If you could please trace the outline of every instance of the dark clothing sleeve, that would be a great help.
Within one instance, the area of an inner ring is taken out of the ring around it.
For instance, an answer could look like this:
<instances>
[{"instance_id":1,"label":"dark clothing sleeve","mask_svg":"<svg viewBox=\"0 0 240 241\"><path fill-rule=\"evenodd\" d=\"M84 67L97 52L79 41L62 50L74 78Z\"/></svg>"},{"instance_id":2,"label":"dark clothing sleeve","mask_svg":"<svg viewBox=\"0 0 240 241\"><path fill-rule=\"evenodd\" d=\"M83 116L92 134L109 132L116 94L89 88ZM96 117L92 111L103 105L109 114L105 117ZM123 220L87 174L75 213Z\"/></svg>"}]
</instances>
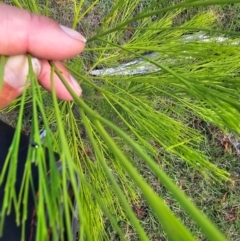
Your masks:
<instances>
[{"instance_id":1,"label":"dark clothing sleeve","mask_svg":"<svg viewBox=\"0 0 240 241\"><path fill-rule=\"evenodd\" d=\"M1 175L4 164L6 158L14 136L15 129L4 122L0 121L0 175ZM4 222L3 235L0 239L0 241L21 241L21 227L17 227L16 222L16 218L13 207L10 215L6 216ZM17 172L17 181L15 186L17 194L18 194L21 184L24 171L28 148L34 148L29 146L29 139L27 135L21 134L19 149L18 157ZM34 194L29 193L28 208L28 219L26 225L26 240L29 240L30 235L32 214L34 209ZM38 170L36 165L32 165L32 175L35 189L38 190ZM4 198L5 180L4 180L0 187L0 210L2 209L3 199ZM55 154L56 161L59 160L59 155Z\"/></svg>"}]
</instances>

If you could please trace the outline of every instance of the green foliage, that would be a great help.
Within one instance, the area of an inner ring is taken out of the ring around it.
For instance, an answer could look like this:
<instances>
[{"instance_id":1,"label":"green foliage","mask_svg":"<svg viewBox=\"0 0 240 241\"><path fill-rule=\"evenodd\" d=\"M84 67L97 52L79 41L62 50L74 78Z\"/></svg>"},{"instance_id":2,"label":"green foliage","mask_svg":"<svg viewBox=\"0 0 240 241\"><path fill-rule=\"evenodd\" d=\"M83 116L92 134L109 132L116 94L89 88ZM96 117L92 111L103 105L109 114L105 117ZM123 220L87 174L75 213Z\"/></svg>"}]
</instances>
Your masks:
<instances>
[{"instance_id":1,"label":"green foliage","mask_svg":"<svg viewBox=\"0 0 240 241\"><path fill-rule=\"evenodd\" d=\"M16 134L5 167L1 174L1 181L6 174L7 166L11 167L8 173L14 179L16 171L14 167L23 117L24 104L32 100L32 117L31 138L39 142L39 131L38 116L41 115L44 127L48 133L45 145L50 148L51 172L47 175L42 146L37 149L30 149L20 195L16 198L12 178L7 184L6 189L9 193L5 198L1 214L6 215L10 207L9 203L14 202L14 209L18 215L18 223L24 223L27 205L26 201L31 181L30 165L35 156L40 178L39 198L37 204L38 221L37 226L37 240L46 240L47 230L44 211L46 207L54 240L57 240L58 230L63 235L64 220L61 216L61 206L65 207L68 239L72 240L70 212L73 208L68 195L67 182L71 183L78 208L78 212L80 240L111 240L106 225L110 223L122 241L126 240L124 232L124 222L134 228L140 240L150 240L133 210L133 203L139 203L142 195L163 227L169 240L196 240L196 238L169 209L162 198L155 193L135 166L135 158L155 175L158 180L178 202L180 206L196 223L200 227L203 234L210 240L226 240L219 230L187 198L180 189L166 174L158 163L159 154L162 163L167 164L172 156L188 163L203 175L208 181L221 183L225 180L230 180L228 173L209 162L208 156L199 147L205 137L198 131L189 126L189 116L194 115L208 122L213 123L224 131L239 132L239 85L238 81L239 61L238 32L234 36L223 34L229 39L222 42L217 41L217 37L222 36L221 31L214 31L215 17L211 10L193 16L190 20L178 25L175 21L187 8L234 2L239 1L187 1L171 2L159 1L162 5L155 1L119 0L109 5L108 11L100 26L91 34L85 51L82 55L68 61L67 66L83 87L83 99L78 97L69 89L74 98L74 103L64 103L57 100L54 90L51 95L40 89L30 67L29 78L32 87L22 95ZM153 65L157 71L140 75L124 75L118 72L114 75L92 76L91 71L97 68L115 67L132 60L140 59ZM73 13L71 25L75 28L92 12L100 1L82 1L68 1L69 7ZM17 6L25 8L31 11L51 16L51 1L12 1ZM52 151L56 151L61 155L62 167L61 173L54 164ZM52 72L57 73L68 89L69 87L52 62ZM24 217L20 213L20 204L23 200L25 204ZM204 41L200 39L203 34L209 36L210 41ZM187 41L185 36L200 36ZM0 74L4 64L1 57L0 66ZM82 186L79 191L77 175ZM17 101L7 108L15 108ZM156 53L153 58L149 58L149 53Z\"/></svg>"}]
</instances>

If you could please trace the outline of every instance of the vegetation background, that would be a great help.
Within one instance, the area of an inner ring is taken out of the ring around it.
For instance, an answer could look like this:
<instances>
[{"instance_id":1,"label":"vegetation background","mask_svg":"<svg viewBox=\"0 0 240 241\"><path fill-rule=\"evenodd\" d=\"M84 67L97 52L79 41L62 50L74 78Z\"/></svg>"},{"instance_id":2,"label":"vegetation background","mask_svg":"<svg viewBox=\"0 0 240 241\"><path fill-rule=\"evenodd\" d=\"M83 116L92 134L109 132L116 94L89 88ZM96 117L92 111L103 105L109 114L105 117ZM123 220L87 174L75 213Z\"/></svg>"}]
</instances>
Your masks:
<instances>
[{"instance_id":1,"label":"vegetation background","mask_svg":"<svg viewBox=\"0 0 240 241\"><path fill-rule=\"evenodd\" d=\"M233 46L229 40L228 44L191 42L184 47L181 42L185 35L209 29L217 31L205 31L210 36L226 36L238 42L240 23L240 3L232 4L208 6L183 7L153 14L148 18L132 21L126 26L118 26L122 23L141 14L156 11L185 2L190 4L199 1L156 1L135 0L126 2L108 0L84 1L61 0L57 1L28 1L5 1L52 17L62 24L76 28L90 39L85 52L79 57L67 63L71 71L78 77L83 89L83 100L90 107L120 127L140 145L167 174L180 189L184 191L203 213L213 221L229 240L240 241L240 161L237 148L226 135L230 131L234 131L236 138L239 130L239 91L238 60L240 56L237 46ZM121 161L109 149L109 144L99 133L99 129L93 119L86 119L78 107L83 108L79 102L74 105L59 102L59 112L54 114L54 104L50 95L41 90L42 100L47 118L47 123L55 139L54 149L59 151L58 142L59 135L56 122L56 114L67 131L64 134L74 159L80 160L81 172L96 191L104 204L112 213L126 240L145 240L144 235L139 237L138 229L127 216L121 203L112 190L112 183L108 181L106 171L99 160L104 156L110 169L127 200L149 239L153 241L174 240L173 237L167 235L159 221L155 209L151 207L122 165ZM170 209L186 226L197 240L208 240L200 229L186 213L174 196L136 152L108 126L107 131L118 146L122 149L133 165L157 194L161 196L164 202ZM91 192L87 186L82 188L80 198L82 205L80 210L84 213L82 223L89 223L94 229L88 232L85 226L81 227L81 231L87 233L88 240L121 240L120 236L99 203L94 201ZM164 71L137 76L91 76L91 70L117 66L152 52L164 53L162 57L155 58L153 62L165 65ZM31 134L34 102L29 101L34 90L30 90L26 95L25 101L27 105L22 116L24 133ZM18 100L1 113L1 118L15 127L19 116L19 100ZM90 129L96 142L86 137ZM119 30L100 36L117 26ZM94 143L98 145L101 154L96 154ZM187 61L188 56L198 59ZM78 138L72 138L73 132ZM171 72L172 68L178 76ZM201 95L205 95L202 100Z\"/></svg>"}]
</instances>

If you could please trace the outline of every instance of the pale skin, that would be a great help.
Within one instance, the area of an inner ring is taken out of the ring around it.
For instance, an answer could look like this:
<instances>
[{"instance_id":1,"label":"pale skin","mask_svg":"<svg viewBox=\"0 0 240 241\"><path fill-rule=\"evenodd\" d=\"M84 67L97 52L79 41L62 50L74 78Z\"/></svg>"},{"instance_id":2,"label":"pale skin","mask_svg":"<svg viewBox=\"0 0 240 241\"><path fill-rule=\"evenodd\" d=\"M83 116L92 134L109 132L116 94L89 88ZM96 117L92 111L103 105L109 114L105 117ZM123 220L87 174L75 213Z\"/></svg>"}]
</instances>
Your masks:
<instances>
[{"instance_id":1,"label":"pale skin","mask_svg":"<svg viewBox=\"0 0 240 241\"><path fill-rule=\"evenodd\" d=\"M47 60L53 60L55 64L61 71L65 78L76 93L80 96L82 91L78 83L68 72L61 62L62 61L80 54L84 50L86 39L81 34L71 29L60 25L53 20L39 15L32 14L27 11L3 4L0 4L0 55L9 56L4 71L4 81L2 89L0 92L0 109L8 105L9 104L22 93L27 79L27 75L29 67L28 64L27 53L34 57L32 59L33 68L39 82L39 84L49 91L51 91L51 85L50 76L51 68ZM57 76L55 74L54 79L54 85L58 98L64 100L72 100L71 96Z\"/></svg>"}]
</instances>

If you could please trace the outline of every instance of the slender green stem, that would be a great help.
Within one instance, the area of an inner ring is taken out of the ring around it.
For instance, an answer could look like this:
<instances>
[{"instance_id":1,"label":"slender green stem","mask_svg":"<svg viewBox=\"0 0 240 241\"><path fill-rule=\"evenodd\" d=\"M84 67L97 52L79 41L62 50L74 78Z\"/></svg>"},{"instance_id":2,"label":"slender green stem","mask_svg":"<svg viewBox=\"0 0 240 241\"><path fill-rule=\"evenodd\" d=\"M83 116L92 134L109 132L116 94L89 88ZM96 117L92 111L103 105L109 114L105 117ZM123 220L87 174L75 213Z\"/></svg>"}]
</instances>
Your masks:
<instances>
[{"instance_id":1,"label":"slender green stem","mask_svg":"<svg viewBox=\"0 0 240 241\"><path fill-rule=\"evenodd\" d=\"M90 42L104 36L116 31L117 31L121 28L122 28L135 21L149 17L173 10L185 7L191 7L204 6L208 6L220 4L226 4L230 2L233 3L239 3L240 1L238 0L225 1L221 0L210 0L208 1L184 2L171 6L164 8L162 8L158 10L152 11L148 13L142 14L138 14L137 16L130 19L118 25L117 26L102 33L100 33L88 39L88 42Z\"/></svg>"},{"instance_id":2,"label":"slender green stem","mask_svg":"<svg viewBox=\"0 0 240 241\"><path fill-rule=\"evenodd\" d=\"M124 139L128 145L132 147L135 152L146 162L153 172L167 188L173 195L183 208L201 228L202 230L209 239L213 241L219 240L220 241L224 241L227 239L221 233L196 207L186 196L172 181L158 166L142 149L139 145L132 140L126 133L109 121L102 117L94 111L89 108L74 92L66 81L61 74L59 70L55 70L61 80L73 97L75 101L80 107L84 109L89 116L95 121L99 128L101 127L99 121L100 121L107 126L114 130L118 135ZM127 161L123 163L126 165L131 165ZM135 181L138 181L138 177L137 179L135 175ZM108 140L109 145L112 143ZM141 182L141 186L145 186Z\"/></svg>"},{"instance_id":3,"label":"slender green stem","mask_svg":"<svg viewBox=\"0 0 240 241\"><path fill-rule=\"evenodd\" d=\"M91 132L91 130L89 126L88 121L83 111L81 110L83 121L90 140L92 144L97 157L101 164L113 187L126 212L130 219L131 223L135 228L139 235L140 240L147 241L149 240L145 232L139 222L136 216L133 212L126 199L119 186L109 168L101 152L98 147L94 138Z\"/></svg>"}]
</instances>

